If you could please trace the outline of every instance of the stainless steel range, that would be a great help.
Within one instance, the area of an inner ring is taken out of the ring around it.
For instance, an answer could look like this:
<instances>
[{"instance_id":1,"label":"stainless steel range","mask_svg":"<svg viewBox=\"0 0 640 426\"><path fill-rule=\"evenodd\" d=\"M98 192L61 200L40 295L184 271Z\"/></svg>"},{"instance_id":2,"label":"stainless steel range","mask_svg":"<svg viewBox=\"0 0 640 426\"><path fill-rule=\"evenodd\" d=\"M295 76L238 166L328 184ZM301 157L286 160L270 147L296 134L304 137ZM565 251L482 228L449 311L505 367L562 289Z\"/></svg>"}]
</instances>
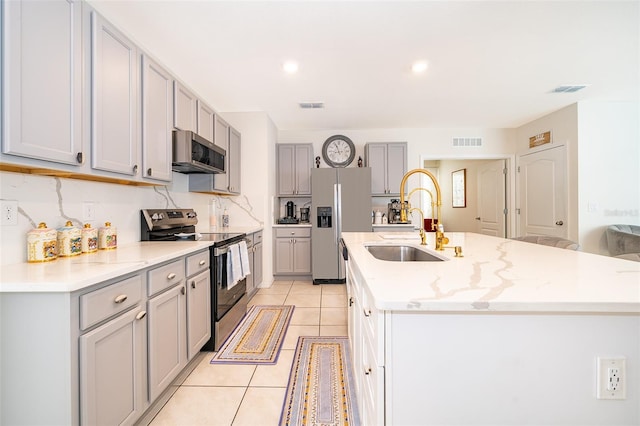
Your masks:
<instances>
[{"instance_id":1,"label":"stainless steel range","mask_svg":"<svg viewBox=\"0 0 640 426\"><path fill-rule=\"evenodd\" d=\"M227 259L229 247L246 238L246 233L196 233L197 215L193 209L142 209L141 214L141 241L178 241L201 240L214 242L210 248L211 284L212 338L204 345L203 350L217 351L221 345L237 325L245 314L247 309L246 278L229 288L227 281Z\"/></svg>"}]
</instances>

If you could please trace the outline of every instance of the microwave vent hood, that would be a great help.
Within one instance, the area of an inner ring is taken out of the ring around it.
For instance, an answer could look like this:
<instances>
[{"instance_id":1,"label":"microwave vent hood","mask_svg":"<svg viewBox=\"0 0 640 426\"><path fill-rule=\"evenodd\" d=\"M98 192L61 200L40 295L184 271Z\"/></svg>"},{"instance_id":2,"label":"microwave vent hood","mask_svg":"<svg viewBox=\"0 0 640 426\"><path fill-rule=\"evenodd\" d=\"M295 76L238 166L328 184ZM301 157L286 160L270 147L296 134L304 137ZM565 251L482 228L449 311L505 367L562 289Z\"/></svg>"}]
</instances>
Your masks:
<instances>
[{"instance_id":1,"label":"microwave vent hood","mask_svg":"<svg viewBox=\"0 0 640 426\"><path fill-rule=\"evenodd\" d=\"M179 130L173 130L173 151L172 170L176 172L191 174L195 173L206 174L214 174L225 173L225 163L226 151L203 137L191 131Z\"/></svg>"}]
</instances>

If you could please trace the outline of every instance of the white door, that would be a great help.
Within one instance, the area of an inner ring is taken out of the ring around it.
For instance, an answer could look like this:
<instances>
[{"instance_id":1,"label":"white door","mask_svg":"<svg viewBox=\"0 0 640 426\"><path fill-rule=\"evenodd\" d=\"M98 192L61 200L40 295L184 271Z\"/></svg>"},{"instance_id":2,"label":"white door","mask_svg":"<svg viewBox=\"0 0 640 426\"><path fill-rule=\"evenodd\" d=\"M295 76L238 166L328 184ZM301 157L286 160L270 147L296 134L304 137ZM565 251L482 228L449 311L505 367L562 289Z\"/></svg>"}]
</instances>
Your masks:
<instances>
[{"instance_id":1,"label":"white door","mask_svg":"<svg viewBox=\"0 0 640 426\"><path fill-rule=\"evenodd\" d=\"M476 218L477 222L477 232L482 234L501 237L506 237L506 169L505 160L494 160L481 164L478 168L477 184L478 186L478 198L477 202L478 210Z\"/></svg>"},{"instance_id":2,"label":"white door","mask_svg":"<svg viewBox=\"0 0 640 426\"><path fill-rule=\"evenodd\" d=\"M566 214L567 210L565 147L562 146L518 157L518 182L519 204L519 224L518 228L520 236L531 235L546 235L567 238L568 234L568 226Z\"/></svg>"}]
</instances>

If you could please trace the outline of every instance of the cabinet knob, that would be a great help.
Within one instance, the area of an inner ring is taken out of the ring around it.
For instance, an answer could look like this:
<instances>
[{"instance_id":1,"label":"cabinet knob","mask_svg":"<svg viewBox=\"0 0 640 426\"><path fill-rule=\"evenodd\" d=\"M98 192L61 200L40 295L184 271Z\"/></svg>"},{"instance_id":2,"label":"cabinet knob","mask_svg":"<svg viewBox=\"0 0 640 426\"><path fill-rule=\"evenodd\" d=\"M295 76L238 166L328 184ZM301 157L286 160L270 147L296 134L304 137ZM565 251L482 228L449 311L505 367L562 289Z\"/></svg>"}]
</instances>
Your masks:
<instances>
[{"instance_id":1,"label":"cabinet knob","mask_svg":"<svg viewBox=\"0 0 640 426\"><path fill-rule=\"evenodd\" d=\"M559 226L562 226L563 225L563 221L561 220L557 221L554 223Z\"/></svg>"},{"instance_id":2,"label":"cabinet knob","mask_svg":"<svg viewBox=\"0 0 640 426\"><path fill-rule=\"evenodd\" d=\"M371 316L371 310L369 309L364 309L364 313L365 317L367 317Z\"/></svg>"},{"instance_id":3,"label":"cabinet knob","mask_svg":"<svg viewBox=\"0 0 640 426\"><path fill-rule=\"evenodd\" d=\"M133 174L137 174L138 169L138 165L134 165L133 168Z\"/></svg>"},{"instance_id":4,"label":"cabinet knob","mask_svg":"<svg viewBox=\"0 0 640 426\"><path fill-rule=\"evenodd\" d=\"M167 276L167 280L171 280L175 278L176 276L176 274L174 273L169 273Z\"/></svg>"},{"instance_id":5,"label":"cabinet knob","mask_svg":"<svg viewBox=\"0 0 640 426\"><path fill-rule=\"evenodd\" d=\"M186 290L185 286L182 286L181 289L181 291L180 291L182 295L185 295L186 294Z\"/></svg>"},{"instance_id":6,"label":"cabinet knob","mask_svg":"<svg viewBox=\"0 0 640 426\"><path fill-rule=\"evenodd\" d=\"M206 261L205 260L201 260L199 263L200 266L204 266L206 263Z\"/></svg>"},{"instance_id":7,"label":"cabinet knob","mask_svg":"<svg viewBox=\"0 0 640 426\"><path fill-rule=\"evenodd\" d=\"M148 176L151 176L152 174L152 168L148 168L147 173Z\"/></svg>"},{"instance_id":8,"label":"cabinet knob","mask_svg":"<svg viewBox=\"0 0 640 426\"><path fill-rule=\"evenodd\" d=\"M136 319L139 320L143 319L146 315L147 314L146 311L142 311L140 312L136 315Z\"/></svg>"},{"instance_id":9,"label":"cabinet knob","mask_svg":"<svg viewBox=\"0 0 640 426\"><path fill-rule=\"evenodd\" d=\"M364 373L366 375L370 375L372 371L373 370L369 367L367 368L365 368Z\"/></svg>"},{"instance_id":10,"label":"cabinet knob","mask_svg":"<svg viewBox=\"0 0 640 426\"><path fill-rule=\"evenodd\" d=\"M295 235L295 231L293 231L289 234L294 235Z\"/></svg>"},{"instance_id":11,"label":"cabinet knob","mask_svg":"<svg viewBox=\"0 0 640 426\"><path fill-rule=\"evenodd\" d=\"M83 160L84 160L82 152L78 152L76 156L76 160L79 164L83 164Z\"/></svg>"},{"instance_id":12,"label":"cabinet knob","mask_svg":"<svg viewBox=\"0 0 640 426\"><path fill-rule=\"evenodd\" d=\"M349 306L352 306L353 304L353 297L350 297L349 300Z\"/></svg>"},{"instance_id":13,"label":"cabinet knob","mask_svg":"<svg viewBox=\"0 0 640 426\"><path fill-rule=\"evenodd\" d=\"M196 281L192 281L191 285L192 289L195 289L196 287Z\"/></svg>"},{"instance_id":14,"label":"cabinet knob","mask_svg":"<svg viewBox=\"0 0 640 426\"><path fill-rule=\"evenodd\" d=\"M124 294L120 295L118 295L114 300L115 303L118 304L122 303L127 300L128 296Z\"/></svg>"},{"instance_id":15,"label":"cabinet knob","mask_svg":"<svg viewBox=\"0 0 640 426\"><path fill-rule=\"evenodd\" d=\"M481 219L481 217L475 217L475 220L480 221Z\"/></svg>"}]
</instances>

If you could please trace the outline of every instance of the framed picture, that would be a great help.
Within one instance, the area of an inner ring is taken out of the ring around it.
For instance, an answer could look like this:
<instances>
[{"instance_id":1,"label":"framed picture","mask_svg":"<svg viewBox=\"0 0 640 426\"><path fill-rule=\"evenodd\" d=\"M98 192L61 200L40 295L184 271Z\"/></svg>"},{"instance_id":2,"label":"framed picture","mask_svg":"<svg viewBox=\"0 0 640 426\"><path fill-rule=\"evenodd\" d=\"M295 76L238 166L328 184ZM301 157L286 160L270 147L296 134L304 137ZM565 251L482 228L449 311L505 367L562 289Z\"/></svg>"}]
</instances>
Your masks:
<instances>
[{"instance_id":1,"label":"framed picture","mask_svg":"<svg viewBox=\"0 0 640 426\"><path fill-rule=\"evenodd\" d=\"M466 208L466 169L462 169L452 172L452 190L453 208Z\"/></svg>"}]
</instances>

